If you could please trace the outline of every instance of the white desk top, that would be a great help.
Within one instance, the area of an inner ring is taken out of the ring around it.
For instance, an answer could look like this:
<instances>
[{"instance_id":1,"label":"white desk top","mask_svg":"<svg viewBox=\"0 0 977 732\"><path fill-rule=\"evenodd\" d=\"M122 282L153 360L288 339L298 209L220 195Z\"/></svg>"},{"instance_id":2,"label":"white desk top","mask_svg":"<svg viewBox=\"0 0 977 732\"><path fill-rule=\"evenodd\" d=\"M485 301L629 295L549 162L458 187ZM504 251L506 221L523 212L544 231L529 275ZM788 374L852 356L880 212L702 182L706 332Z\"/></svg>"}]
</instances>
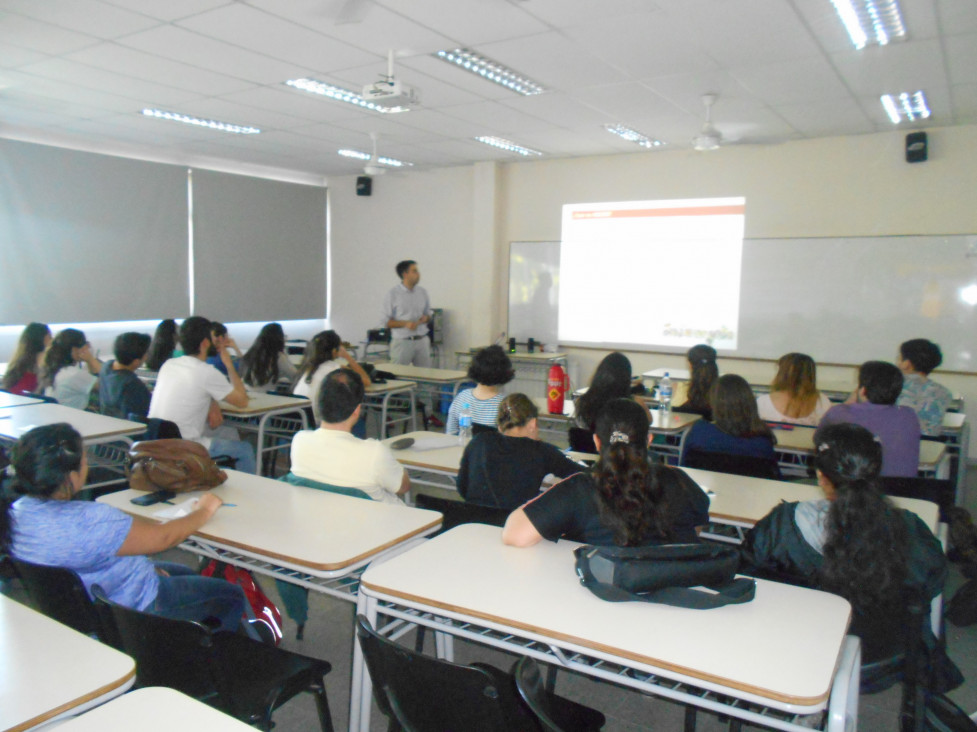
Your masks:
<instances>
[{"instance_id":1,"label":"white desk top","mask_svg":"<svg viewBox=\"0 0 977 732\"><path fill-rule=\"evenodd\" d=\"M792 429L773 429L777 442L774 450L801 453L813 453L814 449L813 440L815 432L815 428L798 426ZM929 440L921 440L920 447L920 465L931 468L937 465L943 457L946 450L945 443Z\"/></svg>"},{"instance_id":2,"label":"white desk top","mask_svg":"<svg viewBox=\"0 0 977 732\"><path fill-rule=\"evenodd\" d=\"M437 383L450 383L467 379L467 372L463 370L419 367L415 366L387 362L374 364L376 368L393 374L399 379L413 380Z\"/></svg>"},{"instance_id":3,"label":"white desk top","mask_svg":"<svg viewBox=\"0 0 977 732\"><path fill-rule=\"evenodd\" d=\"M209 732L253 732L253 728L203 703L172 689L159 687L148 687L131 692L100 706L57 727L58 732L128 732L133 729L142 732L175 732L183 730L205 730Z\"/></svg>"},{"instance_id":4,"label":"white desk top","mask_svg":"<svg viewBox=\"0 0 977 732\"><path fill-rule=\"evenodd\" d=\"M135 664L131 658L41 614L7 597L0 595L0 730L24 730L91 703L100 698L122 694L135 680Z\"/></svg>"},{"instance_id":5,"label":"white desk top","mask_svg":"<svg viewBox=\"0 0 977 732\"><path fill-rule=\"evenodd\" d=\"M365 387L366 395L381 395L390 392L416 388L416 384L412 381L396 380L387 380L386 383L380 384L375 383Z\"/></svg>"},{"instance_id":6,"label":"white desk top","mask_svg":"<svg viewBox=\"0 0 977 732\"><path fill-rule=\"evenodd\" d=\"M62 422L70 423L81 435L84 441L103 440L110 437L120 437L145 433L146 426L140 423L114 418L53 403L39 403L28 405L0 409L0 438L16 440L24 433L38 426Z\"/></svg>"},{"instance_id":7,"label":"white desk top","mask_svg":"<svg viewBox=\"0 0 977 732\"><path fill-rule=\"evenodd\" d=\"M700 415L674 412L670 412L667 418L663 418L660 410L652 408L650 412L652 418L650 427L652 431L662 434L680 432L691 426L696 421L701 419ZM540 418L556 421L563 420L569 421L573 414L573 402L568 400L564 401L564 410L562 415L550 414L547 410L547 397L535 397L533 400L540 412Z\"/></svg>"},{"instance_id":8,"label":"white desk top","mask_svg":"<svg viewBox=\"0 0 977 732\"><path fill-rule=\"evenodd\" d=\"M441 523L441 514L437 512L355 498L304 487L228 469L228 481L212 491L226 502L236 505L221 507L211 520L195 534L196 538L225 547L231 547L259 558L268 557L310 573L333 573L358 566L380 552L416 536L421 536ZM140 493L130 490L101 496L97 501L112 505L128 513L150 517L166 505L139 507L129 501ZM199 493L177 495L173 503L178 503Z\"/></svg>"},{"instance_id":9,"label":"white desk top","mask_svg":"<svg viewBox=\"0 0 977 732\"><path fill-rule=\"evenodd\" d=\"M690 377L690 373L688 369L675 369L658 368L641 373L642 377L652 379L660 379L667 373L670 379L677 381L687 381Z\"/></svg>"},{"instance_id":10,"label":"white desk top","mask_svg":"<svg viewBox=\"0 0 977 732\"><path fill-rule=\"evenodd\" d=\"M743 525L753 525L765 516L782 501L804 501L821 499L825 496L819 487L788 481L779 481L748 477L689 468L681 468L703 489L711 490L715 495L711 497L709 513L711 519L731 521ZM939 512L937 504L919 499L890 497L896 506L916 513L935 534L938 528Z\"/></svg>"},{"instance_id":11,"label":"white desk top","mask_svg":"<svg viewBox=\"0 0 977 732\"><path fill-rule=\"evenodd\" d=\"M547 352L535 351L532 353L526 352L508 353L506 354L511 361L547 361L561 359L566 359L568 353L562 352ZM456 356L469 357L475 354L471 351L456 351Z\"/></svg>"},{"instance_id":12,"label":"white desk top","mask_svg":"<svg viewBox=\"0 0 977 732\"><path fill-rule=\"evenodd\" d=\"M42 400L27 396L0 391L0 408L4 408L22 406L43 403Z\"/></svg>"},{"instance_id":13,"label":"white desk top","mask_svg":"<svg viewBox=\"0 0 977 732\"><path fill-rule=\"evenodd\" d=\"M311 406L311 401L304 397L297 397L248 391L249 404L243 408L233 406L224 401L220 402L221 412L232 415L253 415L282 410L296 410Z\"/></svg>"},{"instance_id":14,"label":"white desk top","mask_svg":"<svg viewBox=\"0 0 977 732\"><path fill-rule=\"evenodd\" d=\"M554 638L587 648L600 657L624 659L629 666L684 675L734 689L783 705L814 706L825 704L830 694L833 675L850 617L850 605L841 598L827 593L759 580L754 601L703 612L641 602L610 603L600 600L579 584L574 572L573 542L542 542L529 550L503 546L499 528L476 524L461 525L379 565L368 568L361 580L361 593L396 597L412 605L430 606L461 617L473 617L504 628L516 628L544 638Z\"/></svg>"}]
</instances>

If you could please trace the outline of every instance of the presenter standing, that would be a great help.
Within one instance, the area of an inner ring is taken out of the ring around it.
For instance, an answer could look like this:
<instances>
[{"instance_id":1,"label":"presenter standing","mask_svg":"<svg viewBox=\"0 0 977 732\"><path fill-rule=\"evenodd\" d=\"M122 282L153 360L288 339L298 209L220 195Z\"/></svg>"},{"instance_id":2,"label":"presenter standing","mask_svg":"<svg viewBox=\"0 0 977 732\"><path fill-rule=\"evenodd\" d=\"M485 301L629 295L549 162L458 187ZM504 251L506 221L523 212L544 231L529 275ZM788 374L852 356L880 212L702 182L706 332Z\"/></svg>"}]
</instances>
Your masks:
<instances>
[{"instance_id":1,"label":"presenter standing","mask_svg":"<svg viewBox=\"0 0 977 732\"><path fill-rule=\"evenodd\" d=\"M429 323L433 312L431 308L426 290L418 285L420 275L416 262L412 260L403 260L396 265L396 272L402 281L388 292L383 305L383 321L386 327L391 329L391 358L394 363L424 367L431 367L429 332Z\"/></svg>"}]
</instances>

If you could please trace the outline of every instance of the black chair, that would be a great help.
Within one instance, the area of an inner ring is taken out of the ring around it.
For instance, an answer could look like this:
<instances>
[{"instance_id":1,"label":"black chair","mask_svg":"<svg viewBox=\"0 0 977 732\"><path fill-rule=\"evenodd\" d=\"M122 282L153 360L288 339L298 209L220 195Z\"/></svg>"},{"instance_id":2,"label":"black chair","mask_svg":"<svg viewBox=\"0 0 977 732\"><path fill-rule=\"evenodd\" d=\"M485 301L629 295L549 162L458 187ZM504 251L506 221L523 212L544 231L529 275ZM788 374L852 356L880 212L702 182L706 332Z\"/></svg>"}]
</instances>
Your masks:
<instances>
[{"instance_id":1,"label":"black chair","mask_svg":"<svg viewBox=\"0 0 977 732\"><path fill-rule=\"evenodd\" d=\"M11 557L10 561L38 611L55 620L84 634L98 637L107 643L111 640L103 630L100 618L78 574L70 569L39 565L16 559Z\"/></svg>"},{"instance_id":2,"label":"black chair","mask_svg":"<svg viewBox=\"0 0 977 732\"><path fill-rule=\"evenodd\" d=\"M568 439L571 450L578 452L597 454L597 450L593 438L593 433L589 430L578 427L570 427L568 431Z\"/></svg>"},{"instance_id":3,"label":"black chair","mask_svg":"<svg viewBox=\"0 0 977 732\"><path fill-rule=\"evenodd\" d=\"M525 655L515 664L513 673L519 694L535 715L545 732L565 732L569 730L590 729L599 730L605 722L604 716L598 712L588 709L592 717L590 721L593 726L580 727L581 720L565 718L566 708L554 703L554 696L545 688L538 664L531 658Z\"/></svg>"},{"instance_id":4,"label":"black chair","mask_svg":"<svg viewBox=\"0 0 977 732\"><path fill-rule=\"evenodd\" d=\"M939 507L939 517L941 522L949 523L949 510L955 506L955 486L952 480L944 479L925 478L913 477L881 477L882 493L892 496L920 499L936 503Z\"/></svg>"},{"instance_id":5,"label":"black chair","mask_svg":"<svg viewBox=\"0 0 977 732\"><path fill-rule=\"evenodd\" d=\"M529 708L520 701L514 679L509 675L489 665L479 664L464 666L421 655L378 634L363 615L357 615L357 635L374 688L374 697L380 710L391 721L387 732L443 732L447 730L464 730L468 732L523 732L542 729ZM553 704L561 708L561 718L574 720L573 730L598 730L604 722L604 717L590 708L555 697Z\"/></svg>"},{"instance_id":6,"label":"black chair","mask_svg":"<svg viewBox=\"0 0 977 732\"><path fill-rule=\"evenodd\" d=\"M682 455L681 466L744 476L776 480L782 479L778 463L775 458L764 458L726 453L706 451L697 449L689 449Z\"/></svg>"},{"instance_id":7,"label":"black chair","mask_svg":"<svg viewBox=\"0 0 977 732\"><path fill-rule=\"evenodd\" d=\"M147 429L141 439L145 440L168 439L180 439L182 436L178 426L172 421L156 418L143 418L131 412L128 416L129 421L134 421L141 422L147 425Z\"/></svg>"},{"instance_id":8,"label":"black chair","mask_svg":"<svg viewBox=\"0 0 977 732\"><path fill-rule=\"evenodd\" d=\"M272 729L272 712L304 690L314 694L321 728L325 732L333 730L323 678L332 669L329 663L276 648L234 633L222 632L213 633L201 623L171 619L127 608L107 600L98 588L94 588L97 608L104 624L114 621L124 652L136 659L137 683L140 687L161 686L172 688L205 702L238 719L266 730Z\"/></svg>"},{"instance_id":9,"label":"black chair","mask_svg":"<svg viewBox=\"0 0 977 732\"><path fill-rule=\"evenodd\" d=\"M503 527L510 511L502 508L440 498L424 494L418 494L414 500L417 507L441 512L443 516L442 524L438 533L442 533L461 524L472 523L481 523L499 527Z\"/></svg>"}]
</instances>

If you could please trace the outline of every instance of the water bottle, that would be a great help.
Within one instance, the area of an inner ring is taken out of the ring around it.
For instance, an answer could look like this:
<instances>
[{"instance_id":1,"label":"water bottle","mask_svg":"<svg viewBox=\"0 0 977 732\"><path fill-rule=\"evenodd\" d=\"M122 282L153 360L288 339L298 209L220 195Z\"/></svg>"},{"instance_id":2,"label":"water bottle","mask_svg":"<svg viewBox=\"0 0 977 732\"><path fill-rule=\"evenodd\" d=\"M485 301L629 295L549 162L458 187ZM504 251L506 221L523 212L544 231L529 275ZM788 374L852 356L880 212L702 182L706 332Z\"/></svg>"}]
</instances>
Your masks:
<instances>
[{"instance_id":1,"label":"water bottle","mask_svg":"<svg viewBox=\"0 0 977 732\"><path fill-rule=\"evenodd\" d=\"M472 429L473 417L469 403L464 403L459 414L459 444L464 445L470 441L472 434Z\"/></svg>"},{"instance_id":2,"label":"water bottle","mask_svg":"<svg viewBox=\"0 0 977 732\"><path fill-rule=\"evenodd\" d=\"M672 382L667 371L663 378L659 381L658 388L659 410L662 417L667 417L671 414L672 398L673 391L672 388Z\"/></svg>"}]
</instances>

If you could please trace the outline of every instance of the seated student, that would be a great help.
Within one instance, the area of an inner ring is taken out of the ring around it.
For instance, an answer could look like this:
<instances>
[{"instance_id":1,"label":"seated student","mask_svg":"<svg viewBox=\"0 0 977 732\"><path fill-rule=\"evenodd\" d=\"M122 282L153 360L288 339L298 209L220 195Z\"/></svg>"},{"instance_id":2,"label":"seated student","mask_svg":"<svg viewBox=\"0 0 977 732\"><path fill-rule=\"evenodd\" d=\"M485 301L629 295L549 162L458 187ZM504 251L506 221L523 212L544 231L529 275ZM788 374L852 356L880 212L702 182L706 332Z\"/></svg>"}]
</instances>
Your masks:
<instances>
[{"instance_id":1,"label":"seated student","mask_svg":"<svg viewBox=\"0 0 977 732\"><path fill-rule=\"evenodd\" d=\"M469 366L468 377L477 383L476 387L460 391L454 398L449 409L445 432L450 435L458 435L460 431L459 416L466 403L472 415L473 423L488 426L494 428L499 405L503 397L501 387L513 379L515 375L510 359L501 346L493 345L482 349L475 353Z\"/></svg>"},{"instance_id":2,"label":"seated student","mask_svg":"<svg viewBox=\"0 0 977 732\"><path fill-rule=\"evenodd\" d=\"M87 409L92 389L96 383L102 364L94 355L84 333L76 329L69 328L58 332L45 354L44 365L41 380L45 396L54 397L60 404L82 410Z\"/></svg>"},{"instance_id":3,"label":"seated student","mask_svg":"<svg viewBox=\"0 0 977 732\"><path fill-rule=\"evenodd\" d=\"M173 356L177 347L178 329L175 319L164 319L158 325L154 333L145 361L146 368L157 373L164 362Z\"/></svg>"},{"instance_id":4,"label":"seated student","mask_svg":"<svg viewBox=\"0 0 977 732\"><path fill-rule=\"evenodd\" d=\"M716 350L707 344L700 344L690 348L687 354L690 376L686 386L686 392L683 400L681 392L683 382L675 382L676 391L673 397L673 412L699 414L708 420L712 418L712 407L710 403L710 395L713 385L719 377L716 360L717 356Z\"/></svg>"},{"instance_id":5,"label":"seated student","mask_svg":"<svg viewBox=\"0 0 977 732\"><path fill-rule=\"evenodd\" d=\"M555 541L561 538L605 546L640 546L664 543L688 543L697 541L698 531L708 523L708 498L698 485L679 469L649 462L647 450L649 442L648 411L631 399L616 399L607 403L597 418L595 438L601 456L590 472L581 472L563 481L510 514L503 529L502 538L505 544L524 547L533 545L544 539Z\"/></svg>"},{"instance_id":6,"label":"seated student","mask_svg":"<svg viewBox=\"0 0 977 732\"><path fill-rule=\"evenodd\" d=\"M858 387L854 396L857 402L835 405L822 418L820 426L841 423L853 423L865 427L881 440L883 456L881 476L914 477L918 475L920 448L920 423L912 408L894 405L903 387L902 373L893 364L880 361L869 361L862 364L859 370Z\"/></svg>"},{"instance_id":7,"label":"seated student","mask_svg":"<svg viewBox=\"0 0 977 732\"><path fill-rule=\"evenodd\" d=\"M630 361L625 355L619 352L612 352L603 358L596 369L586 392L575 401L573 418L575 427L570 436L571 449L583 452L596 452L597 448L592 444L597 418L605 405L613 400L621 398L632 398L632 369ZM647 407L642 403L642 407L647 411Z\"/></svg>"},{"instance_id":8,"label":"seated student","mask_svg":"<svg viewBox=\"0 0 977 732\"><path fill-rule=\"evenodd\" d=\"M905 640L906 612L903 588L913 588L929 601L942 591L948 565L939 542L915 513L896 508L881 494L879 479L883 448L866 428L851 424L834 424L818 428L815 437L814 467L825 498L811 501L781 503L749 531L742 546L743 561L739 572L800 584L841 595L853 605L853 619L850 631L862 639L863 662L871 662L901 652Z\"/></svg>"},{"instance_id":9,"label":"seated student","mask_svg":"<svg viewBox=\"0 0 977 732\"><path fill-rule=\"evenodd\" d=\"M206 447L212 456L226 455L236 459L236 470L255 474L256 468L254 448L248 443L239 440L235 429L220 428L222 417L218 402L223 400L234 406L242 408L249 404L246 388L231 363L231 357L227 349L222 347L219 352L228 371L230 381L215 369L204 362L211 344L210 323L205 317L193 316L183 321L180 327L180 342L186 355L168 359L159 372L153 392L148 417L170 420L177 425L183 438L198 442Z\"/></svg>"},{"instance_id":10,"label":"seated student","mask_svg":"<svg viewBox=\"0 0 977 732\"><path fill-rule=\"evenodd\" d=\"M731 455L751 457L774 461L776 457L774 449L775 439L771 430L759 417L755 397L748 383L740 375L728 374L719 378L712 387L711 398L713 422L698 420L692 426L684 441L681 462L685 466L688 453L693 450L709 453L723 453Z\"/></svg>"},{"instance_id":11,"label":"seated student","mask_svg":"<svg viewBox=\"0 0 977 732\"><path fill-rule=\"evenodd\" d=\"M831 406L830 400L816 388L816 364L809 355L798 353L787 353L779 359L777 373L770 388L770 393L757 397L757 405L760 418L767 421L812 426L816 426Z\"/></svg>"},{"instance_id":12,"label":"seated student","mask_svg":"<svg viewBox=\"0 0 977 732\"><path fill-rule=\"evenodd\" d=\"M151 340L150 335L131 332L126 332L117 337L114 344L115 359L104 364L99 376L99 409L102 414L128 420L130 414L142 419L147 417L150 405L151 395L149 389L134 373L142 364Z\"/></svg>"},{"instance_id":13,"label":"seated student","mask_svg":"<svg viewBox=\"0 0 977 732\"><path fill-rule=\"evenodd\" d=\"M372 383L366 372L344 348L341 337L332 329L316 334L308 344L304 360L298 371L298 377L293 390L293 394L309 398L311 402L316 424L321 421L318 396L322 382L329 373L345 366L357 372L366 387Z\"/></svg>"},{"instance_id":14,"label":"seated student","mask_svg":"<svg viewBox=\"0 0 977 732\"><path fill-rule=\"evenodd\" d=\"M285 348L285 336L281 325L277 322L264 325L253 344L241 359L240 363L242 380L259 392L275 392L279 379L287 379L290 387L297 374L297 370L289 360Z\"/></svg>"},{"instance_id":15,"label":"seated student","mask_svg":"<svg viewBox=\"0 0 977 732\"><path fill-rule=\"evenodd\" d=\"M52 342L52 335L49 327L43 323L32 322L25 327L21 334L16 348L10 360L2 380L2 389L15 394L25 395L38 392L38 379L43 367L44 352Z\"/></svg>"},{"instance_id":16,"label":"seated student","mask_svg":"<svg viewBox=\"0 0 977 732\"><path fill-rule=\"evenodd\" d=\"M952 394L949 389L929 379L929 374L942 363L942 353L939 346L925 339L912 339L901 344L899 367L904 376L902 391L897 400L897 405L909 407L916 412L920 422L922 434L928 436L938 436L942 434L942 425L944 416L952 400Z\"/></svg>"},{"instance_id":17,"label":"seated student","mask_svg":"<svg viewBox=\"0 0 977 732\"><path fill-rule=\"evenodd\" d=\"M515 393L506 396L499 405L497 431L492 430L478 433L464 449L457 480L458 491L468 502L512 510L539 494L542 479L551 474L563 479L581 471L582 467L569 459L555 446L539 440L536 405L525 394Z\"/></svg>"},{"instance_id":18,"label":"seated student","mask_svg":"<svg viewBox=\"0 0 977 732\"><path fill-rule=\"evenodd\" d=\"M227 377L227 370L218 352L221 347L225 348L233 353L232 362L236 371L240 369L241 352L235 340L230 336L227 327L222 323L212 320L211 327L212 345L206 361Z\"/></svg>"},{"instance_id":19,"label":"seated student","mask_svg":"<svg viewBox=\"0 0 977 732\"><path fill-rule=\"evenodd\" d=\"M343 368L331 372L325 379L320 389L318 401L322 420L318 429L301 431L293 437L291 449L291 471L298 477L322 483L349 488L356 488L368 494L372 499L389 503L401 503L399 496L410 490L410 483L406 470L399 464L388 446L374 439L360 439L350 433L360 417L364 391L363 381L355 371Z\"/></svg>"},{"instance_id":20,"label":"seated student","mask_svg":"<svg viewBox=\"0 0 977 732\"><path fill-rule=\"evenodd\" d=\"M87 457L79 433L66 423L38 426L22 436L13 450L15 500L0 502L0 550L9 550L14 558L35 564L67 568L78 573L88 592L97 583L112 602L169 618L200 621L213 617L219 619L223 630L237 631L244 612L251 610L240 587L226 581L198 576L185 565L150 560L149 556L174 547L203 526L223 503L214 494L204 493L191 514L165 523L129 515L102 503L71 500L84 486L88 471ZM259 636L246 627L252 637Z\"/></svg>"}]
</instances>

